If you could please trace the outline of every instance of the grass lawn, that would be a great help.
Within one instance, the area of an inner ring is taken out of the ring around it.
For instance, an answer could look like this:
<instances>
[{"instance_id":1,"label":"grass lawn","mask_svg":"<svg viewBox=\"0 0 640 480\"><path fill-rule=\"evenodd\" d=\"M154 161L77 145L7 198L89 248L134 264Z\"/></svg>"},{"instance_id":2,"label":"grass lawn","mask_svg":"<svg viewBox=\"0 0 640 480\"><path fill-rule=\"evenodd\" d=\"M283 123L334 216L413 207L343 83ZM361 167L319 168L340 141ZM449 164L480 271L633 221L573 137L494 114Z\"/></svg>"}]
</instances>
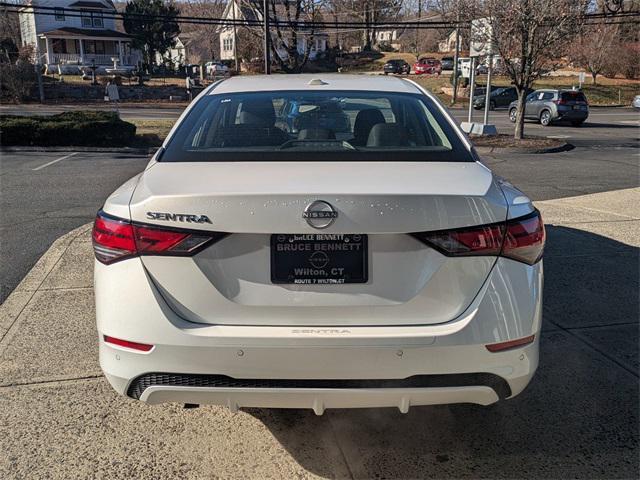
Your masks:
<instances>
[{"instance_id":1,"label":"grass lawn","mask_svg":"<svg viewBox=\"0 0 640 480\"><path fill-rule=\"evenodd\" d=\"M136 143L140 146L160 146L165 137L166 137L176 121L172 120L158 120L136 119L127 120L137 126L136 127Z\"/></svg>"}]
</instances>

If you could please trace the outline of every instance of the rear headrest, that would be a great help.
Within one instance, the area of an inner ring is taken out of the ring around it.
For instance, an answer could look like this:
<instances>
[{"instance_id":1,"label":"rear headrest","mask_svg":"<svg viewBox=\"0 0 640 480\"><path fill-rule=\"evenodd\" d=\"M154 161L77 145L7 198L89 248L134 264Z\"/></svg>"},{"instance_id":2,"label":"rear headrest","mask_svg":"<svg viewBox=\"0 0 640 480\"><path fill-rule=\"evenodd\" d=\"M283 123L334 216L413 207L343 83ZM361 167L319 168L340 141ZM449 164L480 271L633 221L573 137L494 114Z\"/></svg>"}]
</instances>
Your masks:
<instances>
[{"instance_id":1,"label":"rear headrest","mask_svg":"<svg viewBox=\"0 0 640 480\"><path fill-rule=\"evenodd\" d=\"M407 129L403 126L397 123L380 123L375 125L374 125L369 134L366 146L369 147L392 147L409 146L409 141Z\"/></svg>"},{"instance_id":2,"label":"rear headrest","mask_svg":"<svg viewBox=\"0 0 640 480\"><path fill-rule=\"evenodd\" d=\"M300 140L335 140L335 134L332 130L328 129L316 128L307 128L299 131L298 138Z\"/></svg>"},{"instance_id":3,"label":"rear headrest","mask_svg":"<svg viewBox=\"0 0 640 480\"><path fill-rule=\"evenodd\" d=\"M362 110L357 114L354 124L353 134L356 139L367 139L372 127L377 124L385 123L385 119L383 113L378 109L373 108Z\"/></svg>"},{"instance_id":4,"label":"rear headrest","mask_svg":"<svg viewBox=\"0 0 640 480\"><path fill-rule=\"evenodd\" d=\"M216 129L213 135L206 140L209 147L226 148L249 147L260 146L278 146L290 139L284 131L276 127L265 127L249 124L236 124L231 126Z\"/></svg>"},{"instance_id":5,"label":"rear headrest","mask_svg":"<svg viewBox=\"0 0 640 480\"><path fill-rule=\"evenodd\" d=\"M256 100L249 102L243 102L239 118L239 123L266 127L270 127L275 124L276 116L272 101L268 98Z\"/></svg>"}]
</instances>

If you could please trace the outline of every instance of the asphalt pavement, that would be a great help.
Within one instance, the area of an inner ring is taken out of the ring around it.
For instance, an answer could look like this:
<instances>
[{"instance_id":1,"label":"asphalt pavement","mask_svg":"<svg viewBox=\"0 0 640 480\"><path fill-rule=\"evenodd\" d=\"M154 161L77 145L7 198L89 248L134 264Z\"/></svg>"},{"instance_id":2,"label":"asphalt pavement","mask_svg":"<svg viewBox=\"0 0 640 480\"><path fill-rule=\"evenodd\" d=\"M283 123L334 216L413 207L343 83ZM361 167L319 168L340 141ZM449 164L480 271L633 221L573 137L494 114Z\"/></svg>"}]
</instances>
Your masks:
<instances>
[{"instance_id":1,"label":"asphalt pavement","mask_svg":"<svg viewBox=\"0 0 640 480\"><path fill-rule=\"evenodd\" d=\"M80 152L22 152L18 153L4 152L0 154L0 254L0 304L4 300L56 238L79 226L91 221L107 196L126 180L141 171L148 161L148 157L113 154L103 154Z\"/></svg>"}]
</instances>

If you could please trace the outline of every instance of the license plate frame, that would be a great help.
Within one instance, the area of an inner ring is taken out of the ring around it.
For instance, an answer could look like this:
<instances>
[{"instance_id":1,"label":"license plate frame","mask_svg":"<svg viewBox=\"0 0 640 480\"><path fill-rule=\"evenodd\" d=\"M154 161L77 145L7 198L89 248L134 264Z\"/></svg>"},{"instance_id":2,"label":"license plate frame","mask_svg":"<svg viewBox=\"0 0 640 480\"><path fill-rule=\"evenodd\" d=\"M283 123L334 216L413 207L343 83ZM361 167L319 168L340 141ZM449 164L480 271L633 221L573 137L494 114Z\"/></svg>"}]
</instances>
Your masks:
<instances>
[{"instance_id":1,"label":"license plate frame","mask_svg":"<svg viewBox=\"0 0 640 480\"><path fill-rule=\"evenodd\" d=\"M270 270L272 284L321 285L359 284L368 283L368 236L364 234L272 234L270 240Z\"/></svg>"}]
</instances>

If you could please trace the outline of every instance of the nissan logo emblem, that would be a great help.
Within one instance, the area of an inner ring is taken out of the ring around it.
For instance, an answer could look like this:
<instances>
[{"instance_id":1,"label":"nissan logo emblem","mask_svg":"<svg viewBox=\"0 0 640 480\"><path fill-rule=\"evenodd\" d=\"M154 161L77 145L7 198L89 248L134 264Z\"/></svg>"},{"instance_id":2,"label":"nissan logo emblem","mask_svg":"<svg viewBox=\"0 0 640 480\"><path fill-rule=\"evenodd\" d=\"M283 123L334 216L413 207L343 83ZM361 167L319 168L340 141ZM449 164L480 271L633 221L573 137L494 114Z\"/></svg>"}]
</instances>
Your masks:
<instances>
[{"instance_id":1,"label":"nissan logo emblem","mask_svg":"<svg viewBox=\"0 0 640 480\"><path fill-rule=\"evenodd\" d=\"M318 229L323 229L329 227L335 220L338 216L338 212L334 209L332 205L327 202L321 200L317 200L309 204L305 209L302 216L311 227Z\"/></svg>"}]
</instances>

